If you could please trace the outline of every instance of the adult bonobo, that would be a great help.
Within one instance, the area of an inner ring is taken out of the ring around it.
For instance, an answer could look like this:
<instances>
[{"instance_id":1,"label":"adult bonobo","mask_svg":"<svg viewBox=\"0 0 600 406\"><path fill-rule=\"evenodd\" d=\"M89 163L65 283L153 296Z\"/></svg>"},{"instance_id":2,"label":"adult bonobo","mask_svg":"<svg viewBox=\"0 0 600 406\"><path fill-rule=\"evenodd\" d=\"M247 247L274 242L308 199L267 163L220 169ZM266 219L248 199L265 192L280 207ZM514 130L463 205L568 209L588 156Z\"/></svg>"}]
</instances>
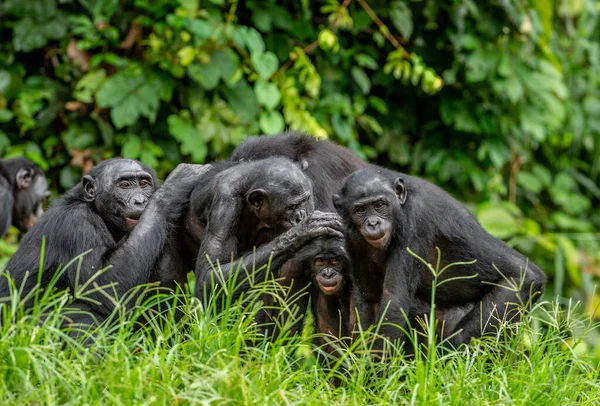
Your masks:
<instances>
[{"instance_id":1,"label":"adult bonobo","mask_svg":"<svg viewBox=\"0 0 600 406\"><path fill-rule=\"evenodd\" d=\"M240 144L233 152L230 158L231 162L263 159L274 156L280 156L285 157L300 165L307 177L311 180L314 197L315 209L323 211L334 211L331 196L339 187L344 178L359 169L366 167L368 164L352 151L327 140L321 140L309 135L293 132L275 135L250 137Z\"/></svg>"},{"instance_id":2,"label":"adult bonobo","mask_svg":"<svg viewBox=\"0 0 600 406\"><path fill-rule=\"evenodd\" d=\"M45 289L60 266L64 267L75 257L91 249L82 259L80 264L76 261L62 271L53 287L72 292L89 283L88 291L74 302L73 307L82 311L71 316L73 324L88 326L105 319L115 307L115 297L121 297L132 288L141 284L158 281L168 286L185 282L186 269L182 267L177 246L171 241L172 231L185 210L191 190L204 168L198 165L179 165L157 192L159 182L153 170L137 161L116 158L102 162L90 171L80 183L55 202L49 210L24 238L18 250L7 264L6 270L17 286L23 288L21 294L25 295L34 289ZM9 295L9 280L3 276L0 280L0 299ZM40 253L44 236L46 241L43 262L40 267ZM99 288L91 288L95 283Z\"/></svg>"},{"instance_id":3,"label":"adult bonobo","mask_svg":"<svg viewBox=\"0 0 600 406\"><path fill-rule=\"evenodd\" d=\"M29 230L39 219L43 212L43 202L50 194L45 176L41 169L28 159L19 157L15 158L0 160L0 238L8 233L11 223L23 233Z\"/></svg>"},{"instance_id":4,"label":"adult bonobo","mask_svg":"<svg viewBox=\"0 0 600 406\"><path fill-rule=\"evenodd\" d=\"M475 304L454 327L456 334L447 341L453 346L469 343L470 338L496 332L502 320L519 320L518 304L529 304L537 300L544 287L545 276L541 270L522 255L487 233L463 205L439 188L424 180L381 168L369 168L354 172L345 182L339 195L334 196L334 202L347 227L347 247L352 259L357 305L361 326L372 325L385 314L385 322L380 332L392 339L404 338L399 327L407 326L402 311L408 313L416 300L430 302L433 276L423 263L409 253L408 248L434 266L438 262L437 246L441 251L440 270L449 264L476 260L475 264L450 266L441 276L440 281L448 280L437 288L435 302L439 309L457 308L460 312L471 304ZM472 277L467 279L449 280L456 277ZM455 319L450 315L445 313L444 318Z\"/></svg>"},{"instance_id":5,"label":"adult bonobo","mask_svg":"<svg viewBox=\"0 0 600 406\"><path fill-rule=\"evenodd\" d=\"M240 260L244 269L257 269L269 263L272 270L276 270L297 251L315 238L324 235L341 236L341 224L338 214L313 212L313 195L310 181L298 166L286 158L274 157L264 160L236 162L226 162L217 164L202 177L192 194L190 212L186 220L186 231L193 243L200 241L196 266L196 296L203 298L204 290L215 276L213 264L219 262L222 275L213 281L217 282L226 281L237 269ZM256 283L264 280L266 269L255 274ZM249 280L239 285L239 292L249 289Z\"/></svg>"}]
</instances>

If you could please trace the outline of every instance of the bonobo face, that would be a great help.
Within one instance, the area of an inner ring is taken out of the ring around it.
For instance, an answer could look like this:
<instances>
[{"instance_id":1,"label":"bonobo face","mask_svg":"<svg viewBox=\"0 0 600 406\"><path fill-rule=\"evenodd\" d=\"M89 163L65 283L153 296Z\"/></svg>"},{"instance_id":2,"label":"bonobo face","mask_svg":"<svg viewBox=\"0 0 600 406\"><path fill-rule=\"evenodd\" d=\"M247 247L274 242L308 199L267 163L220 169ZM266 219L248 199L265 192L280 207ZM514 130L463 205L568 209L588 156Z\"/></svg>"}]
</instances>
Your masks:
<instances>
[{"instance_id":1,"label":"bonobo face","mask_svg":"<svg viewBox=\"0 0 600 406\"><path fill-rule=\"evenodd\" d=\"M42 170L31 161L22 157L0 160L0 175L4 177L10 184L13 189L14 202L12 215L13 219L13 225L18 228L21 232L27 232L38 221L43 212L43 204L49 195L48 185Z\"/></svg>"},{"instance_id":2,"label":"bonobo face","mask_svg":"<svg viewBox=\"0 0 600 406\"><path fill-rule=\"evenodd\" d=\"M43 205L44 201L50 196L50 192L48 188L48 184L42 170L36 167L28 178L29 185L25 188L18 191L15 197L15 203L13 209L13 220L14 224L21 232L25 232L32 228L35 223L37 222L44 212Z\"/></svg>"},{"instance_id":3,"label":"bonobo face","mask_svg":"<svg viewBox=\"0 0 600 406\"><path fill-rule=\"evenodd\" d=\"M250 207L260 221L259 228L269 228L281 232L286 231L310 215L315 210L312 195L312 189L310 181L300 169L289 160L282 158L269 158L261 161L257 168L261 173L256 175L261 177L255 181L246 198Z\"/></svg>"},{"instance_id":4,"label":"bonobo face","mask_svg":"<svg viewBox=\"0 0 600 406\"><path fill-rule=\"evenodd\" d=\"M341 290L343 286L343 277L344 261L342 257L338 256L325 255L317 255L314 259L311 267L313 278L318 285L320 290L326 295L337 295Z\"/></svg>"},{"instance_id":5,"label":"bonobo face","mask_svg":"<svg viewBox=\"0 0 600 406\"><path fill-rule=\"evenodd\" d=\"M406 201L406 192L403 179L399 177L392 182L378 173L376 169L369 168L357 171L346 180L340 195L334 196L334 203L339 213L349 222L352 229L358 230L365 241L376 250L386 250L392 234L395 215Z\"/></svg>"},{"instance_id":6,"label":"bonobo face","mask_svg":"<svg viewBox=\"0 0 600 406\"><path fill-rule=\"evenodd\" d=\"M136 161L118 158L105 161L92 170L83 180L84 197L88 201L93 201L97 211L105 221L117 229L125 232L131 230L136 225L144 210L149 198L155 190L157 185L156 177L153 171Z\"/></svg>"}]
</instances>

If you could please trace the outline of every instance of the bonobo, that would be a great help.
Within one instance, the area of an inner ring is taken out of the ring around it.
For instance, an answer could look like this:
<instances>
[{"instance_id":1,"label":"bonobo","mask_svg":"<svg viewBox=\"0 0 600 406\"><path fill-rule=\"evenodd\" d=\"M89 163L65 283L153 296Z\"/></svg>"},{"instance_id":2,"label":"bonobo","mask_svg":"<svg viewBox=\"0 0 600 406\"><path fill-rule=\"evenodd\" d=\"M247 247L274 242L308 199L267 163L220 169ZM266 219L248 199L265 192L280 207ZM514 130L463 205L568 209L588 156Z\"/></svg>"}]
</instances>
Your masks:
<instances>
[{"instance_id":1,"label":"bonobo","mask_svg":"<svg viewBox=\"0 0 600 406\"><path fill-rule=\"evenodd\" d=\"M281 275L284 280L293 279L292 288L301 289L310 284L309 290L310 294L312 311L315 322L315 332L321 334L316 337L316 344L323 347L326 343L323 334L338 338L349 337L351 332L350 320L351 292L352 287L350 277L350 260L345 248L344 238L334 237L319 237L306 246L282 266ZM332 349L326 346L325 350L330 353Z\"/></svg>"},{"instance_id":2,"label":"bonobo","mask_svg":"<svg viewBox=\"0 0 600 406\"><path fill-rule=\"evenodd\" d=\"M340 194L332 198L346 225L347 248L351 256L353 267L353 281L356 285L356 302L361 324L365 327L374 324L385 314L385 322L379 332L392 339L405 339L400 328L407 326L402 311L409 312L412 304L417 300L429 302L432 289L433 276L420 260L409 254L408 248L434 266L438 262L437 246L441 251L440 270L449 264L477 260L474 264L457 264L445 270L439 280L445 282L437 287L435 301L438 309L463 308L471 303L475 306L457 324L454 335L447 340L453 346L469 343L471 338L496 332L502 321L518 321L520 317L518 304L531 304L539 298L545 283L545 275L537 266L501 241L488 234L462 204L445 192L427 181L381 168L370 168L357 171L346 179Z\"/></svg>"},{"instance_id":3,"label":"bonobo","mask_svg":"<svg viewBox=\"0 0 600 406\"><path fill-rule=\"evenodd\" d=\"M232 153L230 160L235 162L240 161L256 160L276 156L286 157L301 166L305 174L311 181L313 190L315 209L322 211L334 211L331 196L339 187L344 178L359 169L366 167L368 164L352 151L327 140L321 140L309 135L293 132L287 132L279 135L250 137L240 144Z\"/></svg>"},{"instance_id":4,"label":"bonobo","mask_svg":"<svg viewBox=\"0 0 600 406\"><path fill-rule=\"evenodd\" d=\"M192 188L204 168L198 165L178 165L162 187L155 192L159 184L155 171L135 160L115 158L104 161L90 171L81 182L56 201L36 225L25 236L18 250L5 267L17 287L23 287L21 294L26 295L34 289L46 289L59 267L64 267L75 257L91 249L81 260L80 265L77 261L61 271L53 288L74 293L89 284L88 291L79 294L72 307L81 311L71 316L72 325L86 328L104 320L115 307L115 298L120 298L133 287L150 282L160 281L169 286L185 281L186 269L180 268L176 245L169 241L172 228L176 225L186 208ZM0 299L9 295L9 280L3 276L0 280ZM43 262L39 265L43 237L46 241ZM95 283L100 288L91 288Z\"/></svg>"},{"instance_id":5,"label":"bonobo","mask_svg":"<svg viewBox=\"0 0 600 406\"><path fill-rule=\"evenodd\" d=\"M8 233L11 223L23 233L29 230L39 219L43 212L43 202L50 194L45 176L41 169L32 162L25 158L0 159L0 238Z\"/></svg>"},{"instance_id":6,"label":"bonobo","mask_svg":"<svg viewBox=\"0 0 600 406\"><path fill-rule=\"evenodd\" d=\"M269 263L272 270L276 270L297 251L315 238L325 235L341 236L341 224L338 214L313 212L313 199L310 181L298 166L286 158L274 157L256 161L228 162L217 164L202 177L192 194L190 212L186 221L188 235L195 241L201 241L196 266L196 296L203 298L204 289L214 276L212 264L219 262L222 275L213 281L217 282L226 281L237 268L238 261L242 262L242 269L258 269ZM257 283L265 279L266 269L255 274ZM247 290L250 284L248 280L240 284L237 293Z\"/></svg>"}]
</instances>

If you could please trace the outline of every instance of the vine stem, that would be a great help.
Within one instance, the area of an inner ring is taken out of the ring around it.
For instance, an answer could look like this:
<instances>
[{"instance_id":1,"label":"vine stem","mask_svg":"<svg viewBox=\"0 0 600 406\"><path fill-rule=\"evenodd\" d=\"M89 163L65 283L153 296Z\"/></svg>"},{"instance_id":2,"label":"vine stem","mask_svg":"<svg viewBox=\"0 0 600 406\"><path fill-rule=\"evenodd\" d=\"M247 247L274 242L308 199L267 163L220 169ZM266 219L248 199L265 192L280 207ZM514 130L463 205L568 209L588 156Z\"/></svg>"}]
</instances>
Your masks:
<instances>
[{"instance_id":1,"label":"vine stem","mask_svg":"<svg viewBox=\"0 0 600 406\"><path fill-rule=\"evenodd\" d=\"M383 34L388 40L396 49L400 51L405 58L410 60L411 58L410 54L406 50L399 42L390 32L388 28L375 13L367 3L363 0L357 0L361 6L367 13L380 29Z\"/></svg>"},{"instance_id":2,"label":"vine stem","mask_svg":"<svg viewBox=\"0 0 600 406\"><path fill-rule=\"evenodd\" d=\"M334 33L337 32L338 27L340 19L341 19L343 10L348 7L352 0L344 0L339 9L336 18L331 25L327 28ZM303 53L308 54L315 50L318 47L319 43L318 39L317 39L303 48ZM273 77L280 75L286 71L291 65L292 65L293 61L290 57L281 67L277 72L273 74Z\"/></svg>"}]
</instances>

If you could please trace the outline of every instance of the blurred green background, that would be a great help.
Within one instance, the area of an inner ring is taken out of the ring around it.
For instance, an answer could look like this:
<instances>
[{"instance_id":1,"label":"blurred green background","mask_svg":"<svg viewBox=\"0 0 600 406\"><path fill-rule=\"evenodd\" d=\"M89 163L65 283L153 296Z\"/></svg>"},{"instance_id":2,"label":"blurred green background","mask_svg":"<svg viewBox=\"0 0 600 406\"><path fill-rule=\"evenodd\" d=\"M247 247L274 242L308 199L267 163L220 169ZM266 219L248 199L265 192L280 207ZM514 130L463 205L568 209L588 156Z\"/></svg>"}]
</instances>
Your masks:
<instances>
[{"instance_id":1,"label":"blurred green background","mask_svg":"<svg viewBox=\"0 0 600 406\"><path fill-rule=\"evenodd\" d=\"M426 178L451 192L474 212L487 230L539 263L550 279L544 298L564 302L572 298L582 302L581 309L596 318L600 297L594 288L600 274L599 232L600 172L600 0L473 1L469 0L336 0L242 1L220 0L5 0L0 8L0 157L25 155L46 170L55 197L78 182L82 174L100 160L117 155L138 159L157 169L162 178L180 162L202 163L226 157L248 135L276 133L291 128L331 139L380 164ZM17 246L14 232L0 243L0 266ZM591 350L600 358L600 333L594 330L586 336Z\"/></svg>"}]
</instances>

